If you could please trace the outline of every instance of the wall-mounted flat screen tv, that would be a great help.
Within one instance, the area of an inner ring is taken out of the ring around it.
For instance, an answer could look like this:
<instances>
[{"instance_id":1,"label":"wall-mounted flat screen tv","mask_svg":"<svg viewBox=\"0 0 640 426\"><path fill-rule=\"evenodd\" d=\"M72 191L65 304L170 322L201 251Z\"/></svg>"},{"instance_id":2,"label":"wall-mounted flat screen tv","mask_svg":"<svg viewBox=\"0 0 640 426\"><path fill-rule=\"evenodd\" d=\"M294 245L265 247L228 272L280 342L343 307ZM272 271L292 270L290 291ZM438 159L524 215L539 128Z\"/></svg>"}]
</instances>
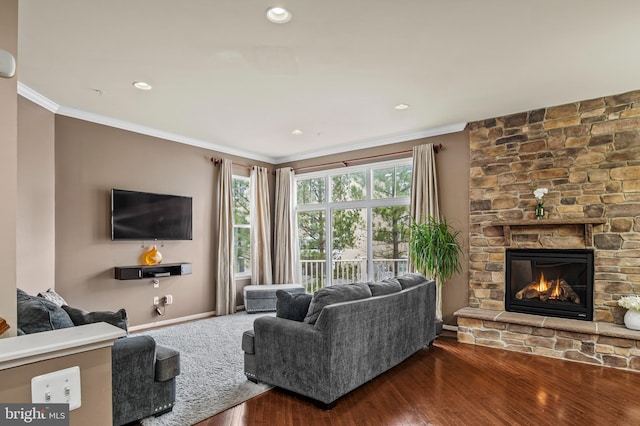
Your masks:
<instances>
[{"instance_id":1,"label":"wall-mounted flat screen tv","mask_svg":"<svg viewBox=\"0 0 640 426\"><path fill-rule=\"evenodd\" d=\"M142 192L117 189L111 189L111 208L112 240L135 240L139 241L152 240L192 240L192 197Z\"/></svg>"}]
</instances>

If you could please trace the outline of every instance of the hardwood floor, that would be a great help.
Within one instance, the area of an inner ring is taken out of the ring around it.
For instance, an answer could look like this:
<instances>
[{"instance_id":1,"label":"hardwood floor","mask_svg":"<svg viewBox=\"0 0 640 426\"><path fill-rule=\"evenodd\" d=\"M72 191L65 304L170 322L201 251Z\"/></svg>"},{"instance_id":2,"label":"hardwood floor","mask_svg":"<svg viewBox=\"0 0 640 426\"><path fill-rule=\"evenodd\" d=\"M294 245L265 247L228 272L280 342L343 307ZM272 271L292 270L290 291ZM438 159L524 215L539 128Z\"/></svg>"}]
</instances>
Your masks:
<instances>
[{"instance_id":1,"label":"hardwood floor","mask_svg":"<svg viewBox=\"0 0 640 426\"><path fill-rule=\"evenodd\" d=\"M458 343L451 332L439 337L431 348L422 350L398 366L340 399L333 410L327 411L318 408L311 402L278 389L272 390L197 424L197 426L241 425L329 425L333 426L350 425L540 425L640 425L640 373L630 372Z\"/></svg>"}]
</instances>

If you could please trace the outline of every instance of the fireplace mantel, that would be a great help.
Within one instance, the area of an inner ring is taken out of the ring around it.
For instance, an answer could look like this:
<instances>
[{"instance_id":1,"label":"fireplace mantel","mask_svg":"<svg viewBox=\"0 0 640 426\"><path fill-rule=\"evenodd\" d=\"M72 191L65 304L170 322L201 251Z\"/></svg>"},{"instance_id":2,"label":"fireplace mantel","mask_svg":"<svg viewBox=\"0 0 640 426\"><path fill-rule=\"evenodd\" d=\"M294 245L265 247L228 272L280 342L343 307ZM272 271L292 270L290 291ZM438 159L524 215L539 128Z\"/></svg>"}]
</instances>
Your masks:
<instances>
[{"instance_id":1,"label":"fireplace mantel","mask_svg":"<svg viewBox=\"0 0 640 426\"><path fill-rule=\"evenodd\" d=\"M491 226L499 226L503 227L504 243L507 247L512 246L511 229L512 226L552 226L575 225L584 225L584 235L585 247L593 247L593 225L603 224L607 222L607 218L565 218L563 219L552 219L530 220L526 219L518 220L504 220L491 222Z\"/></svg>"}]
</instances>

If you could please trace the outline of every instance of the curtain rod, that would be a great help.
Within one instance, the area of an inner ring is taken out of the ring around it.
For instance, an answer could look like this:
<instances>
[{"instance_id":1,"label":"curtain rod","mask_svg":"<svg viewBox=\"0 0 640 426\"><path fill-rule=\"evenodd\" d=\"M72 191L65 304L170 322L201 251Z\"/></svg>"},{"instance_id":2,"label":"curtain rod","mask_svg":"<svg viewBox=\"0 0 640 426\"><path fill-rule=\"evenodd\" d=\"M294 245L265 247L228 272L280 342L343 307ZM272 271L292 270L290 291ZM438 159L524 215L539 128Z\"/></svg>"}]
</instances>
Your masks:
<instances>
[{"instance_id":1,"label":"curtain rod","mask_svg":"<svg viewBox=\"0 0 640 426\"><path fill-rule=\"evenodd\" d=\"M295 171L318 168L331 165L336 165L340 164L346 167L353 163L358 163L365 160L377 159L382 158L393 157L401 154L412 153L413 151L411 148L410 150L406 150L383 154L368 156L347 160L324 163L315 165L305 166L300 167L293 170ZM437 144L439 145L434 145L434 151L436 154L444 148L442 144Z\"/></svg>"},{"instance_id":2,"label":"curtain rod","mask_svg":"<svg viewBox=\"0 0 640 426\"><path fill-rule=\"evenodd\" d=\"M252 166L233 162L233 165L236 166L247 169L252 169L257 166ZM210 160L212 163L216 165L223 161L222 160L214 157L211 157Z\"/></svg>"},{"instance_id":3,"label":"curtain rod","mask_svg":"<svg viewBox=\"0 0 640 426\"><path fill-rule=\"evenodd\" d=\"M366 160L376 159L390 157L413 152L412 148L411 150L406 150L383 154L368 156L347 160L330 162L307 166L298 167L293 169L295 171L318 168L327 166L340 164L346 167L351 163L357 163ZM444 149L443 144L434 145L434 152L437 154ZM252 166L234 162L233 164L236 166L248 169L254 168L256 166ZM210 160L213 164L217 164L223 160L211 156Z\"/></svg>"}]
</instances>

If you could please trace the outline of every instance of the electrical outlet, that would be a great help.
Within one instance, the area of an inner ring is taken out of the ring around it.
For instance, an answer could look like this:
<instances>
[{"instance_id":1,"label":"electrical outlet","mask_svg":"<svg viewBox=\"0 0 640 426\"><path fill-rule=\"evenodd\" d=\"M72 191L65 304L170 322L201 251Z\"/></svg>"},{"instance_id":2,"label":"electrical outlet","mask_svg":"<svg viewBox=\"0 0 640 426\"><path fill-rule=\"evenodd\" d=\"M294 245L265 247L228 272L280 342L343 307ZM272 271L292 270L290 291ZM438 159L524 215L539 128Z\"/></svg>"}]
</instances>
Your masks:
<instances>
[{"instance_id":1,"label":"electrical outlet","mask_svg":"<svg viewBox=\"0 0 640 426\"><path fill-rule=\"evenodd\" d=\"M159 296L154 296L153 300L153 304L156 306L159 305L160 301Z\"/></svg>"},{"instance_id":2,"label":"electrical outlet","mask_svg":"<svg viewBox=\"0 0 640 426\"><path fill-rule=\"evenodd\" d=\"M173 296L171 295L165 295L164 298L165 304L168 305L172 304L173 302Z\"/></svg>"},{"instance_id":3,"label":"electrical outlet","mask_svg":"<svg viewBox=\"0 0 640 426\"><path fill-rule=\"evenodd\" d=\"M81 406L81 389L80 370L78 366L73 367L34 377L31 380L32 403L69 403L69 410L75 410Z\"/></svg>"},{"instance_id":4,"label":"electrical outlet","mask_svg":"<svg viewBox=\"0 0 640 426\"><path fill-rule=\"evenodd\" d=\"M152 280L153 288L159 288L159 279L155 278Z\"/></svg>"}]
</instances>

